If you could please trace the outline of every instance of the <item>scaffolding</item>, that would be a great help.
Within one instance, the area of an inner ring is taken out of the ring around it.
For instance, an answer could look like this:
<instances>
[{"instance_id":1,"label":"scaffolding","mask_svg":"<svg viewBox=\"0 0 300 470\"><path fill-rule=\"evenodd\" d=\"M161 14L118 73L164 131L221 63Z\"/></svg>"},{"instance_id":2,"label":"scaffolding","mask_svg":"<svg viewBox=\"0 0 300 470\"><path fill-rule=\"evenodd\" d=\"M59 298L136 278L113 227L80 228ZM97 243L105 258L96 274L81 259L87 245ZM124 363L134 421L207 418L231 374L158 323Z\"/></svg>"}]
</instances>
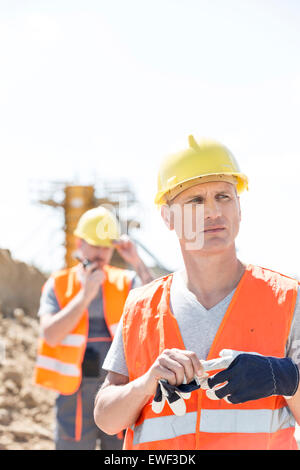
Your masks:
<instances>
[{"instance_id":1,"label":"scaffolding","mask_svg":"<svg viewBox=\"0 0 300 470\"><path fill-rule=\"evenodd\" d=\"M64 267L72 267L78 263L75 257L76 249L76 238L74 235L74 231L82 214L88 210L101 205L106 207L114 212L121 227L121 232L130 235L132 230L140 228L140 221L136 219L135 208L138 202L132 189L126 181L118 180L119 181L102 182L91 185L86 185L72 184L64 181L44 182L45 183L35 181L31 186L32 199L34 203L45 205L62 210L63 212L64 226L62 227L64 232L64 246L65 250L64 259ZM142 243L135 239L135 241L146 254L151 257L154 262L153 270L156 275L163 275L169 272L159 261ZM125 268L129 267L116 250L114 250L111 262L112 265Z\"/></svg>"}]
</instances>

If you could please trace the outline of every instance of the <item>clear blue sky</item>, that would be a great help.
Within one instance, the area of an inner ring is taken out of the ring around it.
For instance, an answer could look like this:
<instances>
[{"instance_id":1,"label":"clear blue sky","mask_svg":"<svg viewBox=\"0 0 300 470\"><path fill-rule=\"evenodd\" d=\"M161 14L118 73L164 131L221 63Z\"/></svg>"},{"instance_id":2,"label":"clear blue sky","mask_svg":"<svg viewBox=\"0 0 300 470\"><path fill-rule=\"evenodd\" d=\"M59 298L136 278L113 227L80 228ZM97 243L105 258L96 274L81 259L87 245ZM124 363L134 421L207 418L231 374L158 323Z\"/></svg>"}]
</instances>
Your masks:
<instances>
[{"instance_id":1,"label":"clear blue sky","mask_svg":"<svg viewBox=\"0 0 300 470\"><path fill-rule=\"evenodd\" d=\"M175 270L181 261L176 240L163 225L153 206L157 169L164 154L185 147L188 134L220 140L231 149L250 181L250 190L242 199L243 221L237 242L240 255L244 260L277 269L290 274L300 274L298 242L300 231L298 183L300 170L299 120L300 98L300 3L296 0L71 0L1 0L0 5L0 130L0 156L2 165L0 174L1 248L9 248L15 257L49 270L60 268L63 252L59 246L63 239L60 214L53 209L32 205L30 190L34 181L66 181L86 184L98 178L126 178L131 184L141 202L142 232L141 239L165 265Z\"/></svg>"}]
</instances>

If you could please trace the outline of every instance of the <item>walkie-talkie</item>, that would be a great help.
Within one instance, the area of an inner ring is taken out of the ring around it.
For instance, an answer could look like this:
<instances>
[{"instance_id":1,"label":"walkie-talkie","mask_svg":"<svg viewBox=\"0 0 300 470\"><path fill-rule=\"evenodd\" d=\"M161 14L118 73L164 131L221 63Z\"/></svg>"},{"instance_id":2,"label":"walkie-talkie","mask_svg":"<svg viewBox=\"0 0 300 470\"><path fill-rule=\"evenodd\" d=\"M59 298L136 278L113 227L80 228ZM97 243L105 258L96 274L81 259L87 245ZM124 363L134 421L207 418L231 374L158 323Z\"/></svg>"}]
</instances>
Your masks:
<instances>
[{"instance_id":1,"label":"walkie-talkie","mask_svg":"<svg viewBox=\"0 0 300 470\"><path fill-rule=\"evenodd\" d=\"M83 260L78 256L75 257L83 266L85 270L87 267L88 266L93 262L87 258L83 259Z\"/></svg>"},{"instance_id":2,"label":"walkie-talkie","mask_svg":"<svg viewBox=\"0 0 300 470\"><path fill-rule=\"evenodd\" d=\"M85 270L89 264L90 265L92 262L92 261L86 258L82 261L82 263Z\"/></svg>"}]
</instances>

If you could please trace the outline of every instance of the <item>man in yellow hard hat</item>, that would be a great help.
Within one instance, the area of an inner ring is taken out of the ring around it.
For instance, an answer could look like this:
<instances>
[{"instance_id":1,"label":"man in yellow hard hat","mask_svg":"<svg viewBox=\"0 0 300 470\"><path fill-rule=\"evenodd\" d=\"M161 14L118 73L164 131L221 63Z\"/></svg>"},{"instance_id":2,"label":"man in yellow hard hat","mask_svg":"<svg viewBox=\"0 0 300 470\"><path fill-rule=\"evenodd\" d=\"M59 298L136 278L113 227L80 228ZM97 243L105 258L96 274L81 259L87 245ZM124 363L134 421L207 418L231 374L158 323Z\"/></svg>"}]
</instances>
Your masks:
<instances>
[{"instance_id":1,"label":"man in yellow hard hat","mask_svg":"<svg viewBox=\"0 0 300 470\"><path fill-rule=\"evenodd\" d=\"M300 328L300 306L297 280L265 268L246 263L237 257L235 242L241 221L240 193L248 187L248 182L230 151L220 143L212 141L197 141L190 135L188 148L166 158L161 165L155 201L168 228L176 231L184 263L184 269L163 277L132 291L128 296L121 321L103 367L109 372L96 398L94 414L97 425L106 432L111 434L127 428L124 449L132 450L257 449L298 449L294 436L295 420L300 423L299 361Z\"/></svg>"},{"instance_id":2,"label":"man in yellow hard hat","mask_svg":"<svg viewBox=\"0 0 300 470\"><path fill-rule=\"evenodd\" d=\"M123 435L110 436L96 428L93 417L93 401L99 386L104 380L105 373L101 366L110 345L123 310L124 304L130 289L152 280L152 275L141 259L133 242L126 236L120 236L119 226L114 214L103 207L98 207L88 211L82 215L74 232L78 242L78 248L76 256L81 262L76 266L53 273L44 286L39 311L41 330L35 372L35 383L57 391L55 442L57 450L95 449L97 440L101 439L101 449L121 449ZM127 263L131 264L134 270L122 269L109 265L115 247Z\"/></svg>"}]
</instances>

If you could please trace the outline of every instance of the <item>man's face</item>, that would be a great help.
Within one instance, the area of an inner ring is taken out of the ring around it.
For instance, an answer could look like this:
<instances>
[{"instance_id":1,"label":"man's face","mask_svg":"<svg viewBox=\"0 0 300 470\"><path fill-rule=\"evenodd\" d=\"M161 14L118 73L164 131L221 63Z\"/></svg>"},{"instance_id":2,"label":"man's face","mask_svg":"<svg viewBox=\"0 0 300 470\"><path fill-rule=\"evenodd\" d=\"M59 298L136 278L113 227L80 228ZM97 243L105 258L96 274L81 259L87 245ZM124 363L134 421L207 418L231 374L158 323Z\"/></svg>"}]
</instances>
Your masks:
<instances>
[{"instance_id":1,"label":"man's face","mask_svg":"<svg viewBox=\"0 0 300 470\"><path fill-rule=\"evenodd\" d=\"M109 263L111 259L114 249L113 247L109 247L95 246L89 244L83 240L80 240L79 245L79 252L82 259L87 259L93 262L96 262L98 266L98 269L103 269L103 266Z\"/></svg>"},{"instance_id":2,"label":"man's face","mask_svg":"<svg viewBox=\"0 0 300 470\"><path fill-rule=\"evenodd\" d=\"M185 190L173 199L170 205L169 215L172 214L169 225L169 229L175 229L178 236L177 228L182 223L179 239L180 244L183 250L199 251L203 254L213 254L224 250L233 244L238 233L241 217L239 199L234 185L226 182L209 182L198 184ZM164 209L161 214L166 222L166 209ZM193 233L194 239L194 244L191 238L191 233ZM190 228L189 233L187 233L186 227ZM179 217L181 217L181 222L177 222Z\"/></svg>"}]
</instances>

